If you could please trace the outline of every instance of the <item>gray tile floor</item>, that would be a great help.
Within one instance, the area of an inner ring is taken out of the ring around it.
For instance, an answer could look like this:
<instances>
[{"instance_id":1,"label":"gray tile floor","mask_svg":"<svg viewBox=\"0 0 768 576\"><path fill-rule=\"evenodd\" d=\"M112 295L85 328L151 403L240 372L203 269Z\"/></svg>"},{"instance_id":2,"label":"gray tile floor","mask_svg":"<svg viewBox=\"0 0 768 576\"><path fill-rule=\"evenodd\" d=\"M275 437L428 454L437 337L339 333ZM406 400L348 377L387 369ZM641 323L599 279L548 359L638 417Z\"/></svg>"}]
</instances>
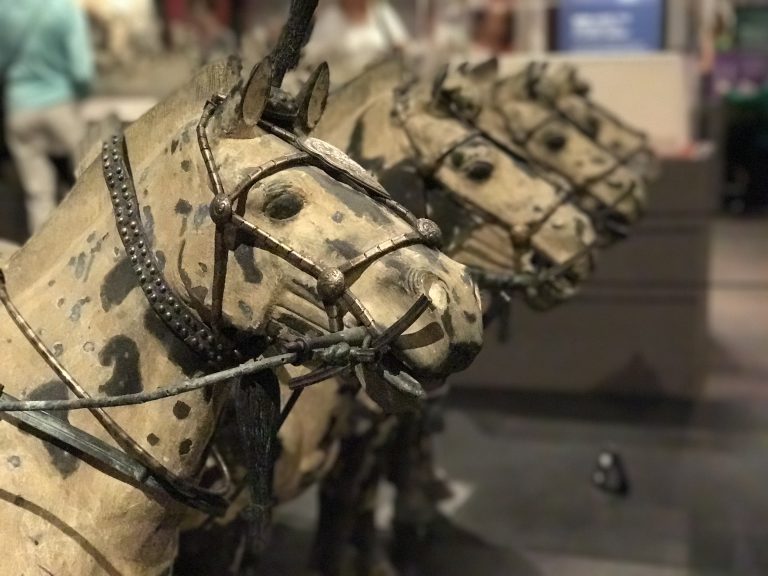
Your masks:
<instances>
[{"instance_id":1,"label":"gray tile floor","mask_svg":"<svg viewBox=\"0 0 768 576\"><path fill-rule=\"evenodd\" d=\"M460 499L452 504L451 522L428 562L427 576L765 576L768 572L768 288L768 219L720 220L715 228L710 302L711 368L704 402L693 404L650 402L642 404L579 401L572 409L543 410L520 399L461 407L464 394L458 393L448 416L447 431L439 443L440 461L459 488ZM300 557L308 542L314 507L311 494L280 512L279 544L269 564L271 575L293 574L298 565L285 560ZM595 491L589 480L599 451L607 446L621 452L631 480L631 493L623 499Z\"/></svg>"}]
</instances>

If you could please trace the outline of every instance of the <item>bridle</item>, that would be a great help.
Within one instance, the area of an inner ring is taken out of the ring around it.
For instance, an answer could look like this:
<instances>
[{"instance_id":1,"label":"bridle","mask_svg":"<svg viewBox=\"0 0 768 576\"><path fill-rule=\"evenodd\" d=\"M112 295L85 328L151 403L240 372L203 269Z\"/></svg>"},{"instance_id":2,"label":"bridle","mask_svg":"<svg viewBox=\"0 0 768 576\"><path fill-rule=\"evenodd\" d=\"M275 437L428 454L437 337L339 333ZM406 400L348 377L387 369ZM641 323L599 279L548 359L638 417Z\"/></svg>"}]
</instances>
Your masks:
<instances>
[{"instance_id":1,"label":"bridle","mask_svg":"<svg viewBox=\"0 0 768 576\"><path fill-rule=\"evenodd\" d=\"M293 146L298 151L264 163L232 192L225 191L207 136L207 125L227 98L219 94L206 103L197 129L198 141L214 195L209 212L216 226L211 318L207 323L183 301L166 279L143 224L124 135L119 133L103 144L101 161L119 235L136 279L150 307L169 330L213 370L236 366L245 356L225 333L222 310L229 252L243 244L269 252L317 280L317 292L328 316L330 335L314 339L300 338L283 344L286 349L304 353L297 362L311 357L327 365L289 383L293 393L279 419L282 424L304 388L352 368L360 384L364 385L363 364L378 363L396 339L426 311L430 300L422 294L404 315L384 330L379 329L363 303L353 294L346 281L349 274L400 248L420 244L436 249L441 243L441 231L431 220L418 219L391 198L375 179L335 147L313 138L300 136L262 119L258 127ZM412 226L413 230L380 243L336 267L323 267L244 218L248 190L265 178L294 167L314 167L388 208ZM100 407L87 408L122 449L118 450L80 429L52 417L48 412L21 412L15 418L19 425L39 432L81 456L86 456L127 483L165 494L186 505L214 515L223 513L230 504L225 495L230 491L229 474L220 458L213 454L225 480L224 487L210 491L174 474L130 437L126 431ZM7 292L4 275L0 269L0 299L22 333L57 376L79 399L90 398L88 393L57 359L13 304ZM385 380L403 393L419 398L425 396L420 384L407 375ZM360 328L344 330L342 319L347 311L360 323ZM338 347L323 354L312 355L314 351L330 344Z\"/></svg>"},{"instance_id":2,"label":"bridle","mask_svg":"<svg viewBox=\"0 0 768 576\"><path fill-rule=\"evenodd\" d=\"M459 194L441 182L434 187L424 189L424 203L428 216L432 216L440 202L448 203L462 212L464 217L455 219L452 223L460 236L478 226L486 225L495 226L507 232L515 254L520 252L519 248L530 248L530 238L544 226L553 213L572 198L572 194L564 191L554 182L550 181L557 189L558 200L534 222L519 226L512 225L466 196ZM418 143L418 136L413 133L409 124L409 90L418 81L414 79L399 87L395 95L392 116L404 132L413 154L417 161L420 174L426 181L437 181L436 175L446 160L458 149L479 137L485 138L526 169L525 161L520 154L484 130L454 106L449 105L440 108L465 127L464 134L445 144L438 153L429 158L424 155ZM495 273L476 267L469 268L479 287L493 291L534 293L562 276L567 276L582 258L590 252L591 246L586 246L566 261L558 265L530 273L515 272L507 273ZM438 199L430 195L437 194Z\"/></svg>"}]
</instances>

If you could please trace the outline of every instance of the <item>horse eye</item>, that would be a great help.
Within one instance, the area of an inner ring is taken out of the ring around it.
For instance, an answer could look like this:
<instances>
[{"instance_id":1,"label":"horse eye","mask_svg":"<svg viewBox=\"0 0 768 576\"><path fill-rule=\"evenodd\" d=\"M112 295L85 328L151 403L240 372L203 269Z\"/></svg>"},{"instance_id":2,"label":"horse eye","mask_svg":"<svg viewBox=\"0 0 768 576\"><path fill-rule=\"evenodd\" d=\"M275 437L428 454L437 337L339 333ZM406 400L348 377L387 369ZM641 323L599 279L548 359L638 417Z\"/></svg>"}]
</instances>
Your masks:
<instances>
[{"instance_id":1,"label":"horse eye","mask_svg":"<svg viewBox=\"0 0 768 576\"><path fill-rule=\"evenodd\" d=\"M279 220L286 220L298 214L302 209L304 205L304 201L299 195L289 191L282 191L270 196L266 201L263 208L264 213L271 218Z\"/></svg>"}]
</instances>

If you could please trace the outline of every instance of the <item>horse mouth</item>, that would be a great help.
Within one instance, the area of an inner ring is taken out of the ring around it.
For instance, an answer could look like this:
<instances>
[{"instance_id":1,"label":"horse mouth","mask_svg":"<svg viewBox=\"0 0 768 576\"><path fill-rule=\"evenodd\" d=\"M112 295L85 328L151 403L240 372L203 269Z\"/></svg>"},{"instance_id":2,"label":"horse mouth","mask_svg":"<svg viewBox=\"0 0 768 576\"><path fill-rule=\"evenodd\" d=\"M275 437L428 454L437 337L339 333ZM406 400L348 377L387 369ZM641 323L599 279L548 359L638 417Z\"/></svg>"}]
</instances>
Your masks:
<instances>
[{"instance_id":1,"label":"horse mouth","mask_svg":"<svg viewBox=\"0 0 768 576\"><path fill-rule=\"evenodd\" d=\"M398 413L419 410L424 401L434 393L436 382L440 387L444 381L431 378L415 377L414 371L410 370L404 362L397 358L390 352L383 357L379 366L370 366L361 365L355 368L355 372L361 385L368 396L378 404L381 409L388 413Z\"/></svg>"}]
</instances>

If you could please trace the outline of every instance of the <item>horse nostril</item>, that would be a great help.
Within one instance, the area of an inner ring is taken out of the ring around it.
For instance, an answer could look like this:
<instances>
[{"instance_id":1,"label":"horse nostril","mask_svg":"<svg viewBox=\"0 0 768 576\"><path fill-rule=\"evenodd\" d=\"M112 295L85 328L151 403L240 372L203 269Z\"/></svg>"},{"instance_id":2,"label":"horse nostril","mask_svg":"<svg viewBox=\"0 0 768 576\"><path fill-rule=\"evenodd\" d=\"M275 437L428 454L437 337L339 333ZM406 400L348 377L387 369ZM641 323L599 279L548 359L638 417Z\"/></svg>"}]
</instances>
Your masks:
<instances>
[{"instance_id":1,"label":"horse nostril","mask_svg":"<svg viewBox=\"0 0 768 576\"><path fill-rule=\"evenodd\" d=\"M546 147L552 152L558 152L562 150L565 146L567 142L566 136L559 132L557 133L551 133L546 135L544 142Z\"/></svg>"},{"instance_id":2,"label":"horse nostril","mask_svg":"<svg viewBox=\"0 0 768 576\"><path fill-rule=\"evenodd\" d=\"M489 162L481 160L476 160L469 165L466 172L469 178L476 181L483 181L489 179L494 169L494 165Z\"/></svg>"},{"instance_id":3,"label":"horse nostril","mask_svg":"<svg viewBox=\"0 0 768 576\"><path fill-rule=\"evenodd\" d=\"M627 183L623 179L618 177L614 177L607 180L607 184L612 188L619 191L623 190L627 187Z\"/></svg>"},{"instance_id":4,"label":"horse nostril","mask_svg":"<svg viewBox=\"0 0 768 576\"><path fill-rule=\"evenodd\" d=\"M590 115L586 118L585 129L586 133L590 136L594 138L598 136L600 129L601 123L599 118L594 115Z\"/></svg>"},{"instance_id":5,"label":"horse nostril","mask_svg":"<svg viewBox=\"0 0 768 576\"><path fill-rule=\"evenodd\" d=\"M431 272L424 270L419 270L410 274L406 282L412 292L419 296L423 295L427 297L430 303L432 309L442 313L448 308L450 301L448 290L444 282Z\"/></svg>"}]
</instances>

